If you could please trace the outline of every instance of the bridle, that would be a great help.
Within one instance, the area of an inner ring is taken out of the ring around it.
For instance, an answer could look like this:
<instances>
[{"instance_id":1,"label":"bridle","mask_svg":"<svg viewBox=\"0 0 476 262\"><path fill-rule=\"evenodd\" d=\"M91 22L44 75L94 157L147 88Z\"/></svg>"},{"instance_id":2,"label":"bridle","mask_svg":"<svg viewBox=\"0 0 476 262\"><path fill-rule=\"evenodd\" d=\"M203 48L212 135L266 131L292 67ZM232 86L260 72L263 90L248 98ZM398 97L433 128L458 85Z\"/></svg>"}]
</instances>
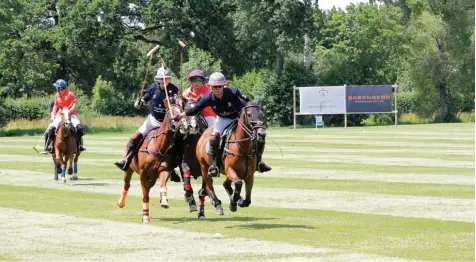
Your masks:
<instances>
[{"instance_id":1,"label":"bridle","mask_svg":"<svg viewBox=\"0 0 476 262\"><path fill-rule=\"evenodd\" d=\"M246 111L248 108L256 107L259 111L260 107L259 105L247 105L241 109L241 113L244 117L244 123L238 119L238 125L240 125L244 131L248 136L247 138L231 141L234 142L238 142L250 140L252 141L256 141L257 137L256 130L260 128L265 128L264 122L262 121L250 121L247 116Z\"/></svg>"}]
</instances>

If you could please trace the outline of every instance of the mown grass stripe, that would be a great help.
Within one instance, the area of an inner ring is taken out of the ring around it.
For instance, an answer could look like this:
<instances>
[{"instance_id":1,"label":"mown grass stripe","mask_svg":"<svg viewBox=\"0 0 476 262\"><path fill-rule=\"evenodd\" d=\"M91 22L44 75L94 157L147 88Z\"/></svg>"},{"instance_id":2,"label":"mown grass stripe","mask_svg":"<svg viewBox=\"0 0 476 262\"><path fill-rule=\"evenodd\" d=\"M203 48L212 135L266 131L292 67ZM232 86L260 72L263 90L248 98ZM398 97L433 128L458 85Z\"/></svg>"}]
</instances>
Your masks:
<instances>
[{"instance_id":1,"label":"mown grass stripe","mask_svg":"<svg viewBox=\"0 0 476 262\"><path fill-rule=\"evenodd\" d=\"M322 179L287 179L285 180L277 178L261 178L258 174L255 178L255 183L261 187L280 188L308 189L315 190L346 191L396 195L421 196L430 196L474 199L475 194L474 185L458 185L436 184L401 183L391 182L366 181L358 180L344 180Z\"/></svg>"},{"instance_id":2,"label":"mown grass stripe","mask_svg":"<svg viewBox=\"0 0 476 262\"><path fill-rule=\"evenodd\" d=\"M216 216L207 204L208 221L197 221L194 214L189 214L184 202L171 200L169 210L159 209L158 204L151 204L152 222L150 226L160 226L200 232L225 232L229 236L252 238L260 240L283 241L300 245L309 245L318 247L335 248L339 250L418 260L474 260L474 223L443 221L428 219L407 218L387 216L318 210L285 209L262 207L252 207L240 210L236 213L228 213L223 217ZM117 196L100 194L28 187L6 186L0 185L0 206L52 213L136 223L140 223L140 198L132 195L128 199L128 205L122 210L114 206Z\"/></svg>"},{"instance_id":3,"label":"mown grass stripe","mask_svg":"<svg viewBox=\"0 0 476 262\"><path fill-rule=\"evenodd\" d=\"M291 160L281 161L265 158L266 162L271 165L276 169L283 168L296 167L316 170L318 171L337 170L345 172L349 172L353 171L360 172L386 173L397 174L417 174L453 175L474 176L474 168L454 168L422 166L399 166L381 165L353 164L341 162L331 162L321 163L305 161ZM82 157L79 161L79 171L88 176L98 178L108 178L122 176L121 171L114 167L113 163L103 162L98 160L86 161ZM53 167L51 158L42 158L38 157L29 162L23 160L21 164L16 160L7 161L0 158L0 165L5 168L12 169L16 169L20 168L27 170L42 171L49 172Z\"/></svg>"},{"instance_id":4,"label":"mown grass stripe","mask_svg":"<svg viewBox=\"0 0 476 262\"><path fill-rule=\"evenodd\" d=\"M346 163L350 165L362 164L373 165L398 166L405 166L407 165L418 166L444 167L448 168L452 167L461 168L474 168L474 160L463 161L455 160L447 160L443 161L436 159L420 158L398 157L375 157L363 155L319 155L315 154L306 156L295 154L291 154L284 156L277 154L267 154L263 157L267 160L282 161L295 161L297 160L309 162L322 163L334 162ZM18 159L28 162L44 162L52 160L45 156L34 155L26 156L14 153L9 150L8 154L0 154L0 162L5 161L10 161ZM121 154L109 155L104 155L93 156L84 154L80 156L82 163L112 163L123 157Z\"/></svg>"},{"instance_id":5,"label":"mown grass stripe","mask_svg":"<svg viewBox=\"0 0 476 262\"><path fill-rule=\"evenodd\" d=\"M470 150L436 150L418 150L396 149L389 150L369 149L355 149L347 148L341 149L317 147L315 148L302 148L282 147L282 148L267 146L265 152L265 157L294 157L299 156L303 157L314 156L334 157L345 156L376 157L409 158L420 158L444 160L469 161L474 163L474 151ZM107 147L103 146L99 147L91 145L86 152L82 153L82 157L93 158L109 158L121 156L125 147ZM31 155L35 154L30 145L12 145L0 145L0 154L23 154L31 151Z\"/></svg>"},{"instance_id":6,"label":"mown grass stripe","mask_svg":"<svg viewBox=\"0 0 476 262\"><path fill-rule=\"evenodd\" d=\"M437 219L461 221L474 221L474 199L417 196L391 195L359 192L316 190L281 188L279 189L255 185L252 197L254 205L270 207L285 208L321 209L352 212L415 217L424 217ZM76 190L90 192L90 191L114 194L121 191L123 182L119 180L80 180L65 184L58 182L53 182L50 177L29 175L20 173L0 173L1 179L0 183L4 184L19 185ZM183 199L183 190L181 184L169 183L169 198ZM218 196L226 196L225 190L221 187L215 187ZM224 179L216 179L215 184L221 184ZM140 195L140 190L131 192L131 194ZM134 188L140 188L136 179ZM295 196L291 198L285 196Z\"/></svg>"}]
</instances>

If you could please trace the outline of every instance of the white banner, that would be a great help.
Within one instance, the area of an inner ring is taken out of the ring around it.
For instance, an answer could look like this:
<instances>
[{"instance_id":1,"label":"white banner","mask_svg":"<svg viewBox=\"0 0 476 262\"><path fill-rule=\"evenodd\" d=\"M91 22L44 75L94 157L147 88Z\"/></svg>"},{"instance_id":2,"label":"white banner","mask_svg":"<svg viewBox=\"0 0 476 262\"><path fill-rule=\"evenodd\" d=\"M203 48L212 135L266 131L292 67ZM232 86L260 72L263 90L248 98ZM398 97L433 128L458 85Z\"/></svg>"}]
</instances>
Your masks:
<instances>
[{"instance_id":1,"label":"white banner","mask_svg":"<svg viewBox=\"0 0 476 262\"><path fill-rule=\"evenodd\" d=\"M346 107L345 86L324 86L322 87L299 87L300 105L300 113L323 114L344 114L346 111Z\"/></svg>"}]
</instances>

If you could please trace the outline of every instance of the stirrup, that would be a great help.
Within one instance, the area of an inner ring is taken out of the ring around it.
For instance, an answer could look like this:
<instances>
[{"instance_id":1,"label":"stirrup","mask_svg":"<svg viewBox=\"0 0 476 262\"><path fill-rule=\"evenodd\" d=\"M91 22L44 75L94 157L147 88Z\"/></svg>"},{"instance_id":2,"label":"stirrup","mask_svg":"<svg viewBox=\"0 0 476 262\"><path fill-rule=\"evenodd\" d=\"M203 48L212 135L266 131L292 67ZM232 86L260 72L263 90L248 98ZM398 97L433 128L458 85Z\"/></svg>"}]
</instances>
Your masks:
<instances>
[{"instance_id":1,"label":"stirrup","mask_svg":"<svg viewBox=\"0 0 476 262\"><path fill-rule=\"evenodd\" d=\"M211 165L208 169L208 176L211 177L219 177L220 175L218 168L216 165Z\"/></svg>"},{"instance_id":2,"label":"stirrup","mask_svg":"<svg viewBox=\"0 0 476 262\"><path fill-rule=\"evenodd\" d=\"M78 149L79 152L85 151L87 149L85 148L81 145L79 145L77 149Z\"/></svg>"}]
</instances>

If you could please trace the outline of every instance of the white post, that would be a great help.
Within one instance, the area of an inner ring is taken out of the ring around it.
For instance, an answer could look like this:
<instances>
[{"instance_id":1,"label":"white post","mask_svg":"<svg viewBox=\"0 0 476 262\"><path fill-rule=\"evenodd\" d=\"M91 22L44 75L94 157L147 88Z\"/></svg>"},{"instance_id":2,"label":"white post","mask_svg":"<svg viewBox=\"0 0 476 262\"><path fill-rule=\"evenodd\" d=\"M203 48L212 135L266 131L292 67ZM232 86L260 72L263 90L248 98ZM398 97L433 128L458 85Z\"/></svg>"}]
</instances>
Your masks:
<instances>
[{"instance_id":1,"label":"white post","mask_svg":"<svg viewBox=\"0 0 476 262\"><path fill-rule=\"evenodd\" d=\"M345 113L344 124L345 126L343 127L347 128L347 89L346 84L344 84L345 100Z\"/></svg>"},{"instance_id":2,"label":"white post","mask_svg":"<svg viewBox=\"0 0 476 262\"><path fill-rule=\"evenodd\" d=\"M296 129L296 97L295 99L296 93L296 86L293 86L293 117L294 129Z\"/></svg>"},{"instance_id":3,"label":"white post","mask_svg":"<svg viewBox=\"0 0 476 262\"><path fill-rule=\"evenodd\" d=\"M399 126L398 125L398 117L397 100L397 94L398 86L396 85L391 86L393 87L394 91L394 106L395 122L395 127Z\"/></svg>"}]
</instances>

